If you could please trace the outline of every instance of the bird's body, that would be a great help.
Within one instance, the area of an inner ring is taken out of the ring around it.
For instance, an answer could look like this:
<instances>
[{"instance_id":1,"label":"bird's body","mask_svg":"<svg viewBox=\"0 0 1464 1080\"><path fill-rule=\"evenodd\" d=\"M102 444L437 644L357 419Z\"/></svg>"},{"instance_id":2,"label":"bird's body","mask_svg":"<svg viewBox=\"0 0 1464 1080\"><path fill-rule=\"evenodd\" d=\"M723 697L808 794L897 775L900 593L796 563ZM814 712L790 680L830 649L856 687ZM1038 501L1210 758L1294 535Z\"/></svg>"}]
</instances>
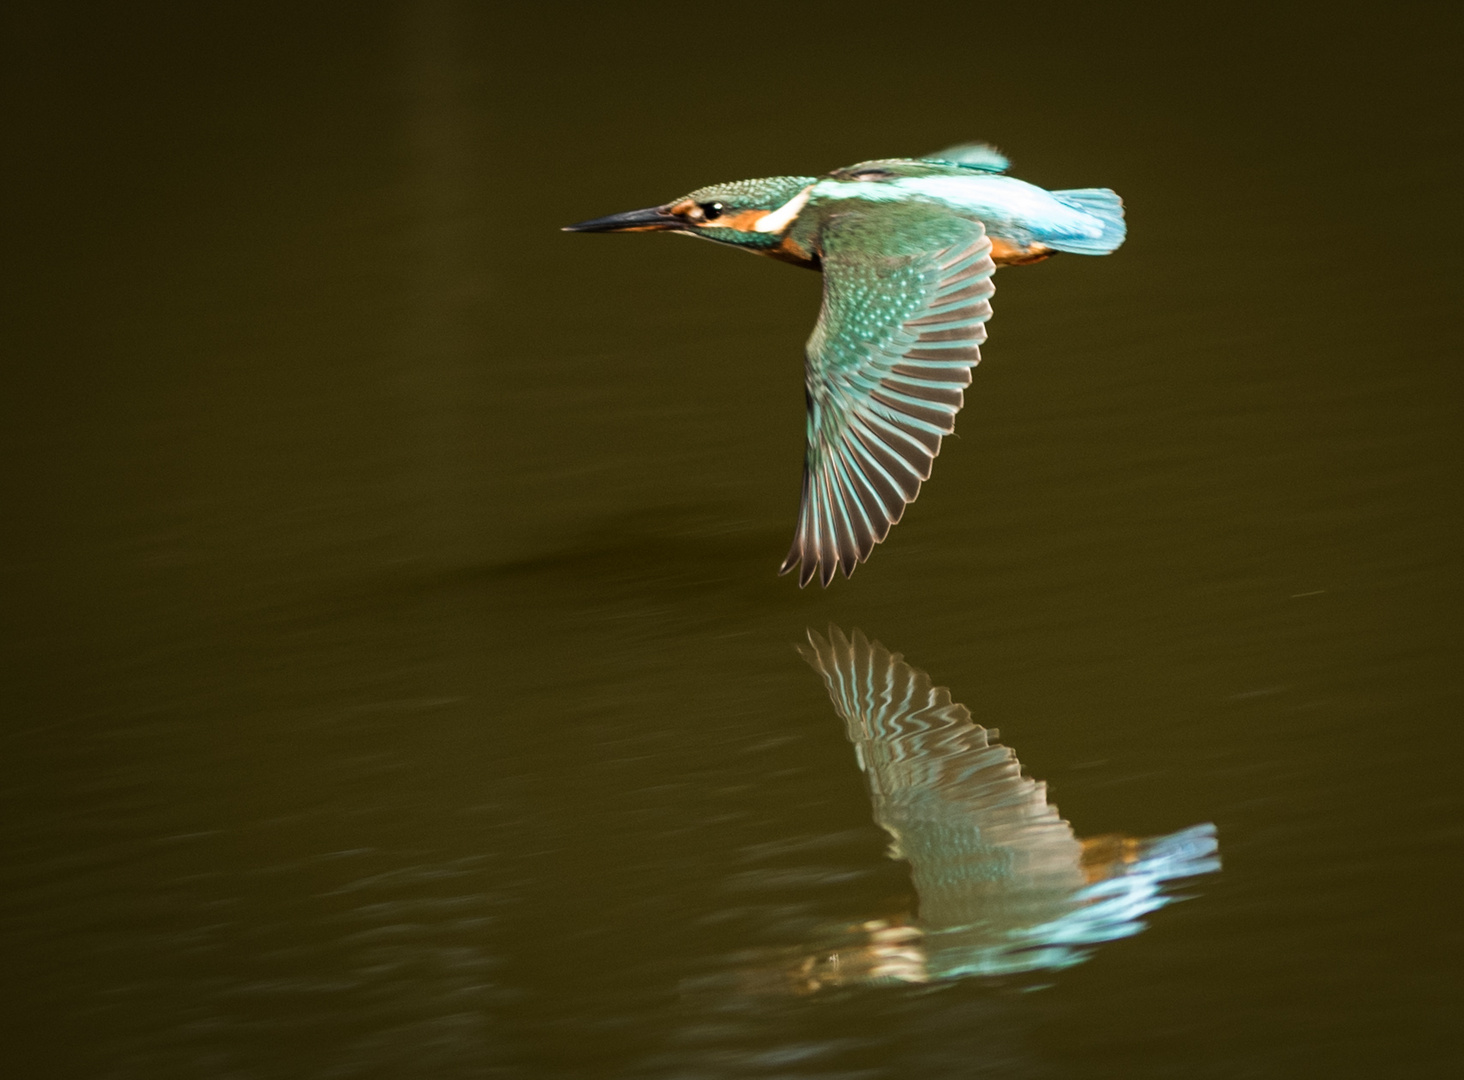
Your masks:
<instances>
[{"instance_id":1,"label":"bird's body","mask_svg":"<svg viewBox=\"0 0 1464 1080\"><path fill-rule=\"evenodd\" d=\"M819 177L785 176L714 185L659 207L582 222L570 231L673 231L698 236L824 272L824 304L805 352L809 439L798 530L782 571L801 564L802 585L817 574L826 586L838 568L848 577L915 498L945 435L950 433L985 336L996 266L1037 262L1055 253L1106 254L1121 245L1125 232L1121 199L1107 188L1052 192L1006 175L1007 159L988 147L973 143L922 158L869 161Z\"/></svg>"}]
</instances>

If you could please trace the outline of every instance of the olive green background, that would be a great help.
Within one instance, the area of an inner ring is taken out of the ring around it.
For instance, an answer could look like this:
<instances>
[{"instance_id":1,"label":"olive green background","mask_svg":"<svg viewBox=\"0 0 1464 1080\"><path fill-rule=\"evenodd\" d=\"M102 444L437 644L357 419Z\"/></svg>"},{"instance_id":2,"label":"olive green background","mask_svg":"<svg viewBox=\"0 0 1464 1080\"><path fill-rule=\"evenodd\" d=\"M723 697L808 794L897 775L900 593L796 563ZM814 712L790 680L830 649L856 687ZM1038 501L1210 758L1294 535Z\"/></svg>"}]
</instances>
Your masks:
<instances>
[{"instance_id":1,"label":"olive green background","mask_svg":"<svg viewBox=\"0 0 1464 1080\"><path fill-rule=\"evenodd\" d=\"M518 6L424 4L34 5L7 9L4 354L0 367L0 591L3 1072L23 1077L1422 1077L1458 1075L1461 631L1459 8L1448 4ZM999 273L989 345L930 484L868 564L824 593L773 575L793 530L802 446L801 350L820 300L815 274L665 237L561 235L562 223L660 202L711 181L824 169L974 138L996 141L1037 184L1115 187L1129 205L1130 241L1109 259L1064 258ZM876 913L907 885L884 851L840 723L792 644L831 621L902 651L1011 744L1081 835L1217 823L1225 866L1126 940L1038 988L975 984L768 1000L731 978L750 950L798 943L813 925Z\"/></svg>"}]
</instances>

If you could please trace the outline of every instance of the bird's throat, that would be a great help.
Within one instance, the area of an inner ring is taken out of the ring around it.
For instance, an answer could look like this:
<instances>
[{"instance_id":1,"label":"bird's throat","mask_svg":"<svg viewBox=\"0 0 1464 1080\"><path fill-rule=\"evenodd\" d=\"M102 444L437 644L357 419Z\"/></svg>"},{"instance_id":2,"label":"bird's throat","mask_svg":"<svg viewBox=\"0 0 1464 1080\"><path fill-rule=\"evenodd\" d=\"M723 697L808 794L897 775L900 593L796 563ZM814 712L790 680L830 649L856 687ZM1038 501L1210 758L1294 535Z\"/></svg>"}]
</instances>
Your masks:
<instances>
[{"instance_id":1,"label":"bird's throat","mask_svg":"<svg viewBox=\"0 0 1464 1080\"><path fill-rule=\"evenodd\" d=\"M821 261L817 255L795 240L790 230L776 247L765 249L763 253L772 258L806 268L816 270L822 270Z\"/></svg>"}]
</instances>

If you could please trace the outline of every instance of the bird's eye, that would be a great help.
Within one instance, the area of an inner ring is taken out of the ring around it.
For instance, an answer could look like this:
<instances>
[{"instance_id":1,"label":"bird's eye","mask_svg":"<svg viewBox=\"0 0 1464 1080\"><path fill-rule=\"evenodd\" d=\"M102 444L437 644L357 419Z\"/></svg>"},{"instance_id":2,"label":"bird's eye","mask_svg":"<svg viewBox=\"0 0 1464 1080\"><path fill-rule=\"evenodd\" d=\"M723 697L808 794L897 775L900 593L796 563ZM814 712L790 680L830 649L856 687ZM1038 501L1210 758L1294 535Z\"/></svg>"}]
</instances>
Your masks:
<instances>
[{"instance_id":1,"label":"bird's eye","mask_svg":"<svg viewBox=\"0 0 1464 1080\"><path fill-rule=\"evenodd\" d=\"M718 218L722 215L725 206L719 202L708 203L700 204L700 208L703 213L704 220L714 220Z\"/></svg>"}]
</instances>

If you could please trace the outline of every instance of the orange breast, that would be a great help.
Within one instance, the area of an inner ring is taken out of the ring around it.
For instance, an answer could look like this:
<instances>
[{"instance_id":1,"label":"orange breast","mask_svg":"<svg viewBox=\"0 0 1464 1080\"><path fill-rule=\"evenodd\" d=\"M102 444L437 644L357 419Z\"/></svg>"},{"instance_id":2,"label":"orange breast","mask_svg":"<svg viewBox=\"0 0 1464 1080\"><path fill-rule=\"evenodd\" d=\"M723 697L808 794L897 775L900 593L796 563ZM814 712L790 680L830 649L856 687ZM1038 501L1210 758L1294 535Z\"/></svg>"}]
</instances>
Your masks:
<instances>
[{"instance_id":1,"label":"orange breast","mask_svg":"<svg viewBox=\"0 0 1464 1080\"><path fill-rule=\"evenodd\" d=\"M812 268L818 265L816 261L809 250L796 243L790 234L785 235L778 246L769 250L768 254L777 259L798 265Z\"/></svg>"},{"instance_id":2,"label":"orange breast","mask_svg":"<svg viewBox=\"0 0 1464 1080\"><path fill-rule=\"evenodd\" d=\"M1054 253L1044 245L1034 243L1024 247L1002 238L991 236L993 261L1000 265L1019 265L1042 261Z\"/></svg>"}]
</instances>

